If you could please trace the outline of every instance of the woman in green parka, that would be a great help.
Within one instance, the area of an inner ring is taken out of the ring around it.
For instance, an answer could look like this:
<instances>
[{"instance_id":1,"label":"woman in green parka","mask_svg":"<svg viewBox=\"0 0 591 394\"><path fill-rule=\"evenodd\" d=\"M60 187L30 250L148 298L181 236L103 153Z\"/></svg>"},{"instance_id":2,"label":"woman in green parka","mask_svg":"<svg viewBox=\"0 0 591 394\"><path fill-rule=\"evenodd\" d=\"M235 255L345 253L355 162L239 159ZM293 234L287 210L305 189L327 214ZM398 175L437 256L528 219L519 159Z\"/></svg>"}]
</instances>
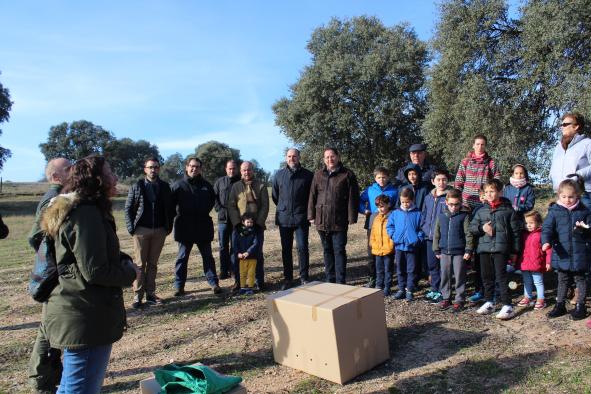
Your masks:
<instances>
[{"instance_id":1,"label":"woman in green parka","mask_svg":"<svg viewBox=\"0 0 591 394\"><path fill-rule=\"evenodd\" d=\"M110 355L112 344L122 337L126 319L121 287L130 286L136 278L138 269L130 260L121 259L119 246L111 205L111 198L115 195L117 179L112 173L109 165L102 156L90 156L78 161L72 166L62 194L53 199L43 216L41 228L55 239L55 248L59 277L59 283L48 299L44 321L48 339L52 347L62 349L64 355L62 376L58 393L94 393L100 391Z\"/></svg>"}]
</instances>

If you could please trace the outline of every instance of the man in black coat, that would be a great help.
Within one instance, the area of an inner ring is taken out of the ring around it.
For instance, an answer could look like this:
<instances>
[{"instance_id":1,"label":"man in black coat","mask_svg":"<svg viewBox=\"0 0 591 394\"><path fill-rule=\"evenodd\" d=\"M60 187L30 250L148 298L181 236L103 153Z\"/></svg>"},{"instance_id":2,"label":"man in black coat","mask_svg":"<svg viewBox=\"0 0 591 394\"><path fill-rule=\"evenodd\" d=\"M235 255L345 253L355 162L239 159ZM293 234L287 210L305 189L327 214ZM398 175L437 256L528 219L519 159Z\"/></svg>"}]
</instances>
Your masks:
<instances>
[{"instance_id":1,"label":"man in black coat","mask_svg":"<svg viewBox=\"0 0 591 394\"><path fill-rule=\"evenodd\" d=\"M209 214L215 203L215 194L212 185L201 176L202 161L196 157L189 157L186 161L186 173L184 179L175 182L172 187L172 203L176 210L176 216L174 222L174 239L178 242L179 248L175 268L175 296L181 296L185 294L184 288L187 276L187 263L193 244L197 245L203 261L203 267L206 278L214 293L219 295L222 291L218 284L218 278L216 273L215 262L212 254L211 243L214 237L213 222Z\"/></svg>"},{"instance_id":2,"label":"man in black coat","mask_svg":"<svg viewBox=\"0 0 591 394\"><path fill-rule=\"evenodd\" d=\"M220 268L220 279L226 279L230 277L234 265L230 242L233 226L230 220L227 208L228 198L233 184L240 180L240 176L237 164L235 160L230 160L226 162L225 170L227 175L219 178L215 182L213 187L215 195L215 209L218 215L218 233Z\"/></svg>"},{"instance_id":3,"label":"man in black coat","mask_svg":"<svg viewBox=\"0 0 591 394\"><path fill-rule=\"evenodd\" d=\"M429 162L427 158L426 145L421 143L422 144L412 144L409 148L409 155L410 161L398 170L396 178L396 181L402 184L407 184L408 182L404 173L408 166L413 164L419 166L422 176L421 180L431 185L431 178L433 173L437 168L437 166Z\"/></svg>"},{"instance_id":4,"label":"man in black coat","mask_svg":"<svg viewBox=\"0 0 591 394\"><path fill-rule=\"evenodd\" d=\"M310 224L307 219L307 208L310 189L313 176L312 172L302 167L300 163L300 152L293 147L286 152L286 167L278 171L274 177L272 191L272 198L277 207L276 212L276 223L279 227L281 241L284 276L283 291L291 287L293 279L293 259L292 252L294 233L296 238L301 283L305 284L308 280L309 262L309 252L308 241Z\"/></svg>"},{"instance_id":5,"label":"man in black coat","mask_svg":"<svg viewBox=\"0 0 591 394\"><path fill-rule=\"evenodd\" d=\"M161 299L155 294L156 286L157 264L167 235L171 233L174 214L172 210L171 191L169 184L163 181L159 177L160 164L158 158L150 157L144 163L145 178L138 181L130 187L124 210L126 224L129 234L133 237L136 261L141 268L139 277L134 283L133 287L135 295L132 306L137 309L141 306L144 294L146 295L146 303L150 305L161 304Z\"/></svg>"}]
</instances>

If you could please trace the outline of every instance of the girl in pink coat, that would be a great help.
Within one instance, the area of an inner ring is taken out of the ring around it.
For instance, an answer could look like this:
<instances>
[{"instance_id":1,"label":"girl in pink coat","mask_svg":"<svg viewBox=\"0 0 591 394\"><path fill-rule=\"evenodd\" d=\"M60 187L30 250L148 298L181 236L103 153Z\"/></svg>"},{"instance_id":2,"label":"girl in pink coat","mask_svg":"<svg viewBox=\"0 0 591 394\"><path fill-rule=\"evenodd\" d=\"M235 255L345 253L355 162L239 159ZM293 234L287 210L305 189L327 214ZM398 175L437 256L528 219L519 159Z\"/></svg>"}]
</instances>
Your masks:
<instances>
[{"instance_id":1,"label":"girl in pink coat","mask_svg":"<svg viewBox=\"0 0 591 394\"><path fill-rule=\"evenodd\" d=\"M524 215L525 217L526 231L524 231L523 238L524 245L522 254L519 260L524 284L524 296L517 306L521 307L534 306L534 309L539 310L545 308L544 285L543 274L550 270L551 254L551 250L546 251L542 251L541 236L541 231L542 219L540 213L536 211L530 211ZM533 288L535 284L537 299L534 305L533 298Z\"/></svg>"}]
</instances>

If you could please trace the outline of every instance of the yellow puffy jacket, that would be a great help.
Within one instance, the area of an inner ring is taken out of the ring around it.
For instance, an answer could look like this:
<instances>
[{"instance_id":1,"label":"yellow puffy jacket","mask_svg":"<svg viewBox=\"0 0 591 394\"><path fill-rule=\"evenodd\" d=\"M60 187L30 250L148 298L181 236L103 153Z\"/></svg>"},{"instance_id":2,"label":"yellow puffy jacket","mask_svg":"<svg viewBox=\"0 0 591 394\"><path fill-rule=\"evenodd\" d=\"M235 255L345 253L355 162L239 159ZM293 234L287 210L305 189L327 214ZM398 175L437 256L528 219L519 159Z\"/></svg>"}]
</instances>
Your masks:
<instances>
[{"instance_id":1,"label":"yellow puffy jacket","mask_svg":"<svg viewBox=\"0 0 591 394\"><path fill-rule=\"evenodd\" d=\"M374 217L373 222L371 227L370 240L370 244L371 250L373 255L380 256L385 256L394 253L394 244L392 240L387 233L386 226L390 212L385 215L379 213Z\"/></svg>"}]
</instances>

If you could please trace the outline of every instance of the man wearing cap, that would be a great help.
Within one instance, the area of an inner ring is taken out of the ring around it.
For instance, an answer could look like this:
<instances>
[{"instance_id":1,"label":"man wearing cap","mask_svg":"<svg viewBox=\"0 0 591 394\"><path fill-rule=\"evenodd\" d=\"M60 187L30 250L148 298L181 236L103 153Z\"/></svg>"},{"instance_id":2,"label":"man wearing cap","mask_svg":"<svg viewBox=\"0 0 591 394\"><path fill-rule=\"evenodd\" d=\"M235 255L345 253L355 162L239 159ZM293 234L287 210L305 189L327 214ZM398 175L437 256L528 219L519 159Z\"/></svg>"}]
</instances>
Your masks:
<instances>
[{"instance_id":1,"label":"man wearing cap","mask_svg":"<svg viewBox=\"0 0 591 394\"><path fill-rule=\"evenodd\" d=\"M427 154L426 150L427 148L425 144L420 143L418 144L413 144L409 147L409 151L410 161L400 168L397 173L396 180L401 183L408 183L404 173L405 169L411 164L418 165L420 168L422 176L422 180L431 186L431 178L433 171L437 169L437 166L431 163L427 159Z\"/></svg>"}]
</instances>

